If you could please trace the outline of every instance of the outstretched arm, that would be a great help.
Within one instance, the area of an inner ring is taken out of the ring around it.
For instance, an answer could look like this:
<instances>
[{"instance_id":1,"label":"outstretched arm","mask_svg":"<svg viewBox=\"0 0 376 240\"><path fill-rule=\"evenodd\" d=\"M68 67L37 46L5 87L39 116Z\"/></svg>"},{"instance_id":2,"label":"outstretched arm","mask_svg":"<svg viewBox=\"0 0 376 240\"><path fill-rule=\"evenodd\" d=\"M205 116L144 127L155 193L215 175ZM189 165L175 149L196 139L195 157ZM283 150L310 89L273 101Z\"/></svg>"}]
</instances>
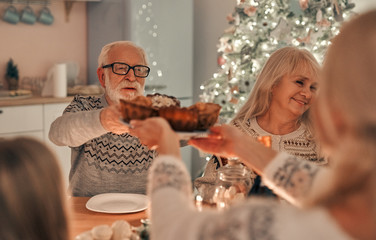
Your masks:
<instances>
[{"instance_id":1,"label":"outstretched arm","mask_svg":"<svg viewBox=\"0 0 376 240\"><path fill-rule=\"evenodd\" d=\"M222 125L213 127L210 129L211 133L207 138L196 138L189 140L189 144L205 152L228 158L237 157L246 165L250 168L255 170L262 175L264 169L271 161L275 157L277 153L273 150L264 146L255 140L254 138L243 133L235 127L227 125Z\"/></svg>"},{"instance_id":2,"label":"outstretched arm","mask_svg":"<svg viewBox=\"0 0 376 240\"><path fill-rule=\"evenodd\" d=\"M139 138L142 144L147 145L149 148L157 150L159 154L166 155L171 155L180 158L180 146L179 139L177 135L171 128L168 122L164 119L159 117L149 118L145 120L132 120L130 123L132 127L129 133Z\"/></svg>"}]
</instances>

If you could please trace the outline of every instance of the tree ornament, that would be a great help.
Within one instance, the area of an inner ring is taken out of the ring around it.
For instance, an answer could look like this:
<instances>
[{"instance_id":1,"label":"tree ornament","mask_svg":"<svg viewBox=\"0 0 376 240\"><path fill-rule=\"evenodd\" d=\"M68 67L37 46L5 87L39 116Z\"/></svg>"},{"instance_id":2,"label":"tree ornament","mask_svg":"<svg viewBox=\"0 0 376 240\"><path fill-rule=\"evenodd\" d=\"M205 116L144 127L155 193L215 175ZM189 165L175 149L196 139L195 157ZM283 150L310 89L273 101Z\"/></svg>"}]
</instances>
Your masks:
<instances>
[{"instance_id":1,"label":"tree ornament","mask_svg":"<svg viewBox=\"0 0 376 240\"><path fill-rule=\"evenodd\" d=\"M307 9L309 4L309 2L308 4L309 0L299 0L299 4L301 8L303 11Z\"/></svg>"},{"instance_id":2,"label":"tree ornament","mask_svg":"<svg viewBox=\"0 0 376 240\"><path fill-rule=\"evenodd\" d=\"M221 66L225 64L226 62L225 58L221 55L219 57L218 55L217 62L218 66Z\"/></svg>"},{"instance_id":3,"label":"tree ornament","mask_svg":"<svg viewBox=\"0 0 376 240\"><path fill-rule=\"evenodd\" d=\"M250 18L250 16L254 16L257 10L257 8L252 6L245 8L244 9L244 13L248 15Z\"/></svg>"}]
</instances>

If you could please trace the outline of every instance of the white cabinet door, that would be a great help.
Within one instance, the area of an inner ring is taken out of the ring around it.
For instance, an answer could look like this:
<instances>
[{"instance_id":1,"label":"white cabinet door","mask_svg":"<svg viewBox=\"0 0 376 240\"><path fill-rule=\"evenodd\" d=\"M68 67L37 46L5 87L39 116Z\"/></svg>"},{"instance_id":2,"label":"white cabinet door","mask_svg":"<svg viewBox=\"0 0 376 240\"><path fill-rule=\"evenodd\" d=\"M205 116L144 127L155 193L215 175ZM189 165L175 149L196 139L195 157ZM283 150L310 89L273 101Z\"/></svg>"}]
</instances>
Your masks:
<instances>
[{"instance_id":1,"label":"white cabinet door","mask_svg":"<svg viewBox=\"0 0 376 240\"><path fill-rule=\"evenodd\" d=\"M14 134L21 135L26 134L29 132L43 132L43 105L28 105L26 106L0 107L0 134Z\"/></svg>"},{"instance_id":2,"label":"white cabinet door","mask_svg":"<svg viewBox=\"0 0 376 240\"><path fill-rule=\"evenodd\" d=\"M69 181L69 173L71 165L71 151L69 147L63 146L58 146L53 143L49 140L48 135L51 124L57 117L61 116L64 110L68 105L70 103L59 103L55 104L44 104L44 116L43 114L44 122L44 136L45 142L53 151L56 155L58 159L63 173L63 177L66 185Z\"/></svg>"}]
</instances>

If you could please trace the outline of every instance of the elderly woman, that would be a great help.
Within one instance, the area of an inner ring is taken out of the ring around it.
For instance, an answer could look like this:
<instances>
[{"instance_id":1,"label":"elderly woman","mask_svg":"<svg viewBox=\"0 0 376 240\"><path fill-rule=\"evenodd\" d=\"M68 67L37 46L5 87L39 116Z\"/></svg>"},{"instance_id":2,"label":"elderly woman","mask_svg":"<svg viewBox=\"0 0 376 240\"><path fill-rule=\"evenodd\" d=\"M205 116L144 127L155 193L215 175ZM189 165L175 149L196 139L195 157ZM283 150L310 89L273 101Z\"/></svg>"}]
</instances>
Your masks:
<instances>
[{"instance_id":1,"label":"elderly woman","mask_svg":"<svg viewBox=\"0 0 376 240\"><path fill-rule=\"evenodd\" d=\"M320 67L314 56L306 50L293 47L284 47L274 52L270 57L264 66L247 101L230 123L248 135L256 138L260 136L271 136L271 148L277 151L286 152L317 164L322 165L327 163L319 152L319 148L314 139L309 110L316 97ZM218 156L213 156L206 166L203 176L195 179L195 185L205 202L210 202L214 192L217 170L226 164L226 160ZM256 175L251 173L251 182L253 183Z\"/></svg>"},{"instance_id":2,"label":"elderly woman","mask_svg":"<svg viewBox=\"0 0 376 240\"><path fill-rule=\"evenodd\" d=\"M248 166L258 171L262 176L268 186L294 203L305 208L303 210L287 204L277 204L273 199L249 198L244 204L239 204L221 212L210 210L198 212L193 207L190 179L180 157L178 137L171 129L166 121L160 118L132 122L134 128L131 132L140 137L142 142L150 146L157 146L160 154L154 162L150 172L148 189L151 200L152 240L167 239L357 239L376 239L376 113L373 109L376 104L376 96L374 92L376 88L376 9L357 18L344 26L341 32L334 40L328 52L324 68L324 76L314 111L318 134L324 150L330 154L333 163L331 168L323 168L286 153L278 153L261 145L251 137L228 125L220 126L212 128L212 133L208 138L192 139L190 143L204 151L226 157L238 157Z\"/></svg>"}]
</instances>

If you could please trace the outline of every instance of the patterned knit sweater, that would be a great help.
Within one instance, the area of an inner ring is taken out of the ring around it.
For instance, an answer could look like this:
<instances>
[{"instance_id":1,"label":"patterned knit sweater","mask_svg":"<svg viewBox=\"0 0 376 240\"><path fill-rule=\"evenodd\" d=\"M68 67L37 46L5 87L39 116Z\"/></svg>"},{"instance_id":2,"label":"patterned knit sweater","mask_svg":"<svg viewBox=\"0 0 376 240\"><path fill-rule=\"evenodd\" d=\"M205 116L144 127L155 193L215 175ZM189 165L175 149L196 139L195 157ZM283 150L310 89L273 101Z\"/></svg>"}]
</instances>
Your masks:
<instances>
[{"instance_id":1,"label":"patterned knit sweater","mask_svg":"<svg viewBox=\"0 0 376 240\"><path fill-rule=\"evenodd\" d=\"M209 208L203 208L202 212L197 211L194 205L190 177L181 159L168 155L160 155L153 164L150 170L148 185L148 195L151 200L150 210L151 222L151 239L156 240L214 240L223 239L246 240L316 240L320 239L331 240L348 240L352 239L338 224L327 209L322 207L314 207L303 210L289 204L282 204L274 199L269 198L253 197L239 203L224 211L219 211ZM285 153L279 153L267 166L264 170L264 178L266 185L296 205L302 206L322 189L322 185L332 181L333 171L329 168L321 168L309 162L303 161Z\"/></svg>"},{"instance_id":2,"label":"patterned knit sweater","mask_svg":"<svg viewBox=\"0 0 376 240\"><path fill-rule=\"evenodd\" d=\"M314 163L318 165L322 165L327 163L326 159L320 156L318 146L312 138L304 124L303 124L296 130L290 133L283 135L274 135L262 129L257 122L256 118L252 118L247 121L237 120L232 123L232 124L243 132L255 138L262 136L271 136L272 140L271 139L272 144L271 148L276 151L281 152L285 152L303 159ZM203 176L198 178L193 183L203 197L205 201L208 201L214 193L216 179L217 169L225 165L227 163L219 157L213 156L209 161L206 166ZM252 184L256 176L256 175L253 171L251 177Z\"/></svg>"},{"instance_id":3,"label":"patterned knit sweater","mask_svg":"<svg viewBox=\"0 0 376 240\"><path fill-rule=\"evenodd\" d=\"M76 96L70 104L65 110L62 116L58 118L52 123L49 134L50 140L60 146L70 146L72 151L71 160L71 168L69 177L70 183L70 188L73 196L91 196L102 193L116 192L137 193L146 193L147 174L155 152L150 150L139 142L139 139L126 133L120 135L108 132L101 125L99 116L101 109L108 106L104 96L99 98L90 96L88 97Z\"/></svg>"}]
</instances>

